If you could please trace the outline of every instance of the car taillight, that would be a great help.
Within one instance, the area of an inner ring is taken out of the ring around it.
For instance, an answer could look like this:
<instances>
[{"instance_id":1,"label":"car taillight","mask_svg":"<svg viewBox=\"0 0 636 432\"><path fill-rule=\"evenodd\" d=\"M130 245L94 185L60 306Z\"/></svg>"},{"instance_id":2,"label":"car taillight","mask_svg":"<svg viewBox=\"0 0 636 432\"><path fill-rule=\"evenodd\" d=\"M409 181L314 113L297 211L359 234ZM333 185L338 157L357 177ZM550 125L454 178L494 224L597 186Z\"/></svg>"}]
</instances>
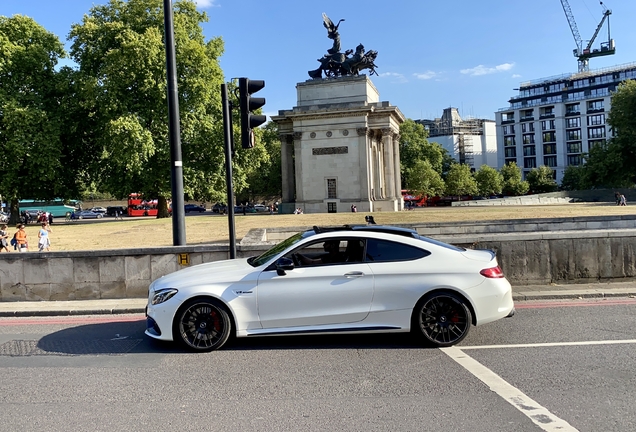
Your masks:
<instances>
[{"instance_id":1,"label":"car taillight","mask_svg":"<svg viewBox=\"0 0 636 432\"><path fill-rule=\"evenodd\" d=\"M503 278L504 276L503 272L499 266L495 267L481 270L480 274L487 278Z\"/></svg>"}]
</instances>

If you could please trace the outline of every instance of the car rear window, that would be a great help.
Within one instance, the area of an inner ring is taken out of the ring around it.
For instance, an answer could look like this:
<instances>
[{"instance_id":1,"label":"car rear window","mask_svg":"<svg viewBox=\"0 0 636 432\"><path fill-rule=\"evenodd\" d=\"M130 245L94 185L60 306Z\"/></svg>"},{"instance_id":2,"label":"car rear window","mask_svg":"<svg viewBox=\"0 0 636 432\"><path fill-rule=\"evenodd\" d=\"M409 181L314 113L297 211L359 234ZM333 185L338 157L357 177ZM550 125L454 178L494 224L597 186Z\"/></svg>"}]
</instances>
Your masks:
<instances>
[{"instance_id":1,"label":"car rear window","mask_svg":"<svg viewBox=\"0 0 636 432\"><path fill-rule=\"evenodd\" d=\"M390 262L416 260L430 255L429 251L412 246L386 240L372 239L367 239L366 260L368 262Z\"/></svg>"}]
</instances>

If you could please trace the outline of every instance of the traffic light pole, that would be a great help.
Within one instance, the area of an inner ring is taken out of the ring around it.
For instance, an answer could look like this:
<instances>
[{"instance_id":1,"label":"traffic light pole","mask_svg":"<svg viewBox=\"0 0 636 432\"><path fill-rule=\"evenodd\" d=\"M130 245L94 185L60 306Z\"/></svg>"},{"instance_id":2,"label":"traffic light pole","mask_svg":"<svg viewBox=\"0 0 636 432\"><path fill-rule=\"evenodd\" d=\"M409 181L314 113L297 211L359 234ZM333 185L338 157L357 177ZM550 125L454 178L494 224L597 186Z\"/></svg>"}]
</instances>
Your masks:
<instances>
[{"instance_id":1,"label":"traffic light pole","mask_svg":"<svg viewBox=\"0 0 636 432\"><path fill-rule=\"evenodd\" d=\"M164 0L164 18L167 74L169 129L169 140L171 152L171 177L172 211L173 246L186 245L184 200L183 189L183 169L180 138L179 111L174 36L173 25L173 13L171 0Z\"/></svg>"},{"instance_id":2,"label":"traffic light pole","mask_svg":"<svg viewBox=\"0 0 636 432\"><path fill-rule=\"evenodd\" d=\"M224 136L225 152L227 196L227 205L229 240L229 255L230 259L236 258L236 245L234 213L233 185L232 178L232 163L233 149L232 118L229 100L228 101L227 84L221 84L221 92Z\"/></svg>"}]
</instances>

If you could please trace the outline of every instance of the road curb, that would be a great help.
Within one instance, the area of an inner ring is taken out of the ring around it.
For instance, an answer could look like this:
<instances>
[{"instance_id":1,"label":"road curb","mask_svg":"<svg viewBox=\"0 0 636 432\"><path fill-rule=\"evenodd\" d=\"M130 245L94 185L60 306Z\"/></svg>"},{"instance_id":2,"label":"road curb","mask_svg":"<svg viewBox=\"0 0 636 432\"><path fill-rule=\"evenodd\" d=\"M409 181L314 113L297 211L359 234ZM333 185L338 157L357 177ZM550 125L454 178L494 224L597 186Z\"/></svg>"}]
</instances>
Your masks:
<instances>
[{"instance_id":1,"label":"road curb","mask_svg":"<svg viewBox=\"0 0 636 432\"><path fill-rule=\"evenodd\" d=\"M0 311L0 317L33 317L56 316L71 316L94 315L109 315L132 314L138 314L145 313L145 308L117 308L113 309L75 309L67 310L69 309L32 310Z\"/></svg>"}]
</instances>

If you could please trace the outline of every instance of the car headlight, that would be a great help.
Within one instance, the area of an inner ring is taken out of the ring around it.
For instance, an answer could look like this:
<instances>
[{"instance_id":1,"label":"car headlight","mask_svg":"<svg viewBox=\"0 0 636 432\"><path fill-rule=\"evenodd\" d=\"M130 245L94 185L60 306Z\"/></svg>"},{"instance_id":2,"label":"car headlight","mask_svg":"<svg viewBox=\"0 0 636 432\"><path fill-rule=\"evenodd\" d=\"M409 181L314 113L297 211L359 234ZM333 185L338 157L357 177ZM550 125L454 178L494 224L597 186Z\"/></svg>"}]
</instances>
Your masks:
<instances>
[{"instance_id":1,"label":"car headlight","mask_svg":"<svg viewBox=\"0 0 636 432\"><path fill-rule=\"evenodd\" d=\"M178 293L178 290L173 288L169 288L167 289L162 289L155 292L152 299L151 304L154 305L160 304L168 300Z\"/></svg>"}]
</instances>

